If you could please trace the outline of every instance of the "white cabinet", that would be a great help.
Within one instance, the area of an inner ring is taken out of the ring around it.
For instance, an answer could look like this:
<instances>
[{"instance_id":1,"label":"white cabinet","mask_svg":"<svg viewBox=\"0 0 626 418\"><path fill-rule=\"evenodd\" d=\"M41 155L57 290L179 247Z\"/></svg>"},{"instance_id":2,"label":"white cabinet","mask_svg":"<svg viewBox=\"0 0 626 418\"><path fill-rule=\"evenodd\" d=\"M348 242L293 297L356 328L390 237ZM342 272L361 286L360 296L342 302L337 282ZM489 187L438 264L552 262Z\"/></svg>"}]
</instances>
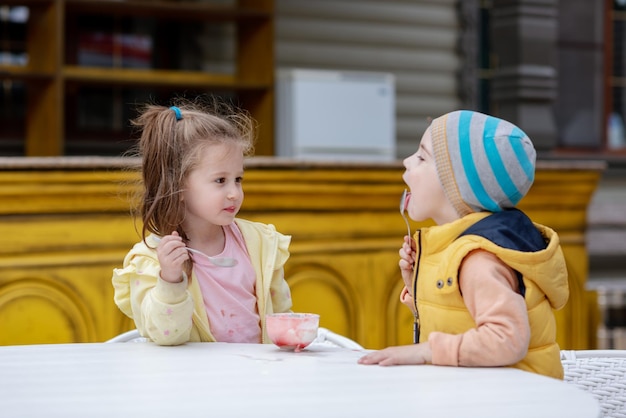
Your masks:
<instances>
[{"instance_id":1,"label":"white cabinet","mask_svg":"<svg viewBox=\"0 0 626 418\"><path fill-rule=\"evenodd\" d=\"M392 74L386 73L297 69L283 69L278 71L276 87L277 92L276 124L277 128L276 143L276 156L305 159L324 160L390 161L396 159L395 118L395 81Z\"/></svg>"}]
</instances>

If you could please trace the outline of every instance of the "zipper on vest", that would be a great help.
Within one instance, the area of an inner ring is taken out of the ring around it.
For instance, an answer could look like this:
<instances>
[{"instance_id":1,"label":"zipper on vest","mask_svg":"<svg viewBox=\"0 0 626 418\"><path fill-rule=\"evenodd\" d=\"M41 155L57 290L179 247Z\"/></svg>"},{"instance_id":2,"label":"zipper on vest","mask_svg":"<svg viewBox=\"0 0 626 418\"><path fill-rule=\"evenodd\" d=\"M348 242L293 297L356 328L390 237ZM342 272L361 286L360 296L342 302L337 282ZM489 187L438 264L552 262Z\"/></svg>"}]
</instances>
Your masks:
<instances>
[{"instance_id":1,"label":"zipper on vest","mask_svg":"<svg viewBox=\"0 0 626 418\"><path fill-rule=\"evenodd\" d=\"M421 230L416 231L417 244L416 246L418 251L415 266L414 265L415 270L413 282L413 294L415 313L414 313L413 336L413 340L414 344L419 343L420 331L420 321L418 308L416 291L417 289L417 281L419 270L421 255Z\"/></svg>"}]
</instances>

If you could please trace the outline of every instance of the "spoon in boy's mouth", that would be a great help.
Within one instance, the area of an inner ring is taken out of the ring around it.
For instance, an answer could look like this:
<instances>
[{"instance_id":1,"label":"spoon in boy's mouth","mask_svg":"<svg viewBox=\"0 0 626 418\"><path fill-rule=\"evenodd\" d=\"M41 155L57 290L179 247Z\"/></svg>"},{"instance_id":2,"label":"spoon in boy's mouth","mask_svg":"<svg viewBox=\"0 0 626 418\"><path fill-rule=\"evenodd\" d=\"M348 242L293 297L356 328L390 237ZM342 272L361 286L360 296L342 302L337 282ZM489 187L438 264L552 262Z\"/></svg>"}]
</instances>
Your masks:
<instances>
[{"instance_id":1,"label":"spoon in boy's mouth","mask_svg":"<svg viewBox=\"0 0 626 418\"><path fill-rule=\"evenodd\" d=\"M209 260L213 264L217 266L224 267L232 267L238 264L236 259L228 257L218 257L210 256L198 250L188 247L186 249L191 252L202 256ZM160 242L160 238L155 236L154 239L158 242Z\"/></svg>"},{"instance_id":2,"label":"spoon in boy's mouth","mask_svg":"<svg viewBox=\"0 0 626 418\"><path fill-rule=\"evenodd\" d=\"M404 189L400 202L400 212L406 224L409 238L411 238L411 232L410 225L405 213L408 202L410 198L411 193L406 190L408 189Z\"/></svg>"}]
</instances>

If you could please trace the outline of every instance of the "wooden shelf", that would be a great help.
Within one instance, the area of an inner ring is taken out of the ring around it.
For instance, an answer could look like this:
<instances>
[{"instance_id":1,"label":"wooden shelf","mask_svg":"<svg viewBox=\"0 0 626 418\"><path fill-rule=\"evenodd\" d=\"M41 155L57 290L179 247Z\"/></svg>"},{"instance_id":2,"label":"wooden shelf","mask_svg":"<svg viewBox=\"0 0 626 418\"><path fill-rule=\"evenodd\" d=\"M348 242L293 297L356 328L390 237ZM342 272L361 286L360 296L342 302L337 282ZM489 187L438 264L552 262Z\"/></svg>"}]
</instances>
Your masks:
<instances>
[{"instance_id":1,"label":"wooden shelf","mask_svg":"<svg viewBox=\"0 0 626 418\"><path fill-rule=\"evenodd\" d=\"M273 19L273 14L266 9L254 8L254 3L250 3L253 7L234 7L204 2L154 1L128 1L76 0L65 0L68 8L68 13L105 15L123 17L150 17L160 19L216 21L242 21L254 19Z\"/></svg>"},{"instance_id":2,"label":"wooden shelf","mask_svg":"<svg viewBox=\"0 0 626 418\"><path fill-rule=\"evenodd\" d=\"M195 94L224 94L234 99L258 121L259 130L256 151L258 155L273 155L274 127L274 79L273 44L274 0L238 0L232 5L225 6L219 2L125 0L10 0L2 3L8 6L28 6L30 11L26 29L25 52L29 59L25 66L0 65L0 80L17 81L25 84L26 96L24 147L25 156L61 156L67 154L66 145L76 143L76 134L89 147L89 133L77 134L76 124L81 91L91 88L111 88L109 92L122 88L130 94L137 89L147 93L153 90L175 95L191 91ZM117 22L115 28L108 29L110 36L129 33L125 25L129 22L151 22L154 26L151 38L151 56L145 64L148 68L134 68L119 66L78 65L79 37L86 29L85 19L92 19ZM175 48L159 44L163 39L161 25L166 25L168 31L187 22L234 25L234 52L233 73L206 72L195 69L179 69ZM116 101L134 102L134 98L117 96ZM153 61L164 54L169 63ZM93 144L100 143L103 132L100 128L100 139L93 138ZM128 120L118 121L116 125L128 125ZM110 137L119 141L119 131ZM91 111L83 106L80 112ZM109 155L104 147L102 155ZM110 107L121 106L112 102Z\"/></svg>"},{"instance_id":3,"label":"wooden shelf","mask_svg":"<svg viewBox=\"0 0 626 418\"><path fill-rule=\"evenodd\" d=\"M150 70L114 68L103 68L76 66L66 66L62 68L64 77L67 81L100 84L135 85L146 86L160 85L164 86L199 87L213 88L218 87L225 87L234 88L239 87L236 77L229 75L219 75L193 71L154 70Z\"/></svg>"},{"instance_id":4,"label":"wooden shelf","mask_svg":"<svg viewBox=\"0 0 626 418\"><path fill-rule=\"evenodd\" d=\"M0 79L26 80L35 79L51 79L54 77L54 73L50 72L38 71L34 71L24 66L0 65Z\"/></svg>"}]
</instances>

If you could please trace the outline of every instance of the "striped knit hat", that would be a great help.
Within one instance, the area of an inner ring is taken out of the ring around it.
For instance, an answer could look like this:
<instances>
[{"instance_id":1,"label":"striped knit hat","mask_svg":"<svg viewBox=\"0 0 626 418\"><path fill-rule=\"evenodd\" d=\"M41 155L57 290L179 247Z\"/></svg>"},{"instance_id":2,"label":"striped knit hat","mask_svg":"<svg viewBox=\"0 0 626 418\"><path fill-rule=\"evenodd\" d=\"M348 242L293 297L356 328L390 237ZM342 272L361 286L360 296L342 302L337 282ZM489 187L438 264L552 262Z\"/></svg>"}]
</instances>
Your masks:
<instances>
[{"instance_id":1,"label":"striped knit hat","mask_svg":"<svg viewBox=\"0 0 626 418\"><path fill-rule=\"evenodd\" d=\"M446 195L461 218L469 213L484 211L496 212L513 207L523 198L530 188L534 180L536 153L532 143L528 136L516 126L504 120L473 111L462 110L446 114L432 121L430 129L437 172Z\"/></svg>"}]
</instances>

